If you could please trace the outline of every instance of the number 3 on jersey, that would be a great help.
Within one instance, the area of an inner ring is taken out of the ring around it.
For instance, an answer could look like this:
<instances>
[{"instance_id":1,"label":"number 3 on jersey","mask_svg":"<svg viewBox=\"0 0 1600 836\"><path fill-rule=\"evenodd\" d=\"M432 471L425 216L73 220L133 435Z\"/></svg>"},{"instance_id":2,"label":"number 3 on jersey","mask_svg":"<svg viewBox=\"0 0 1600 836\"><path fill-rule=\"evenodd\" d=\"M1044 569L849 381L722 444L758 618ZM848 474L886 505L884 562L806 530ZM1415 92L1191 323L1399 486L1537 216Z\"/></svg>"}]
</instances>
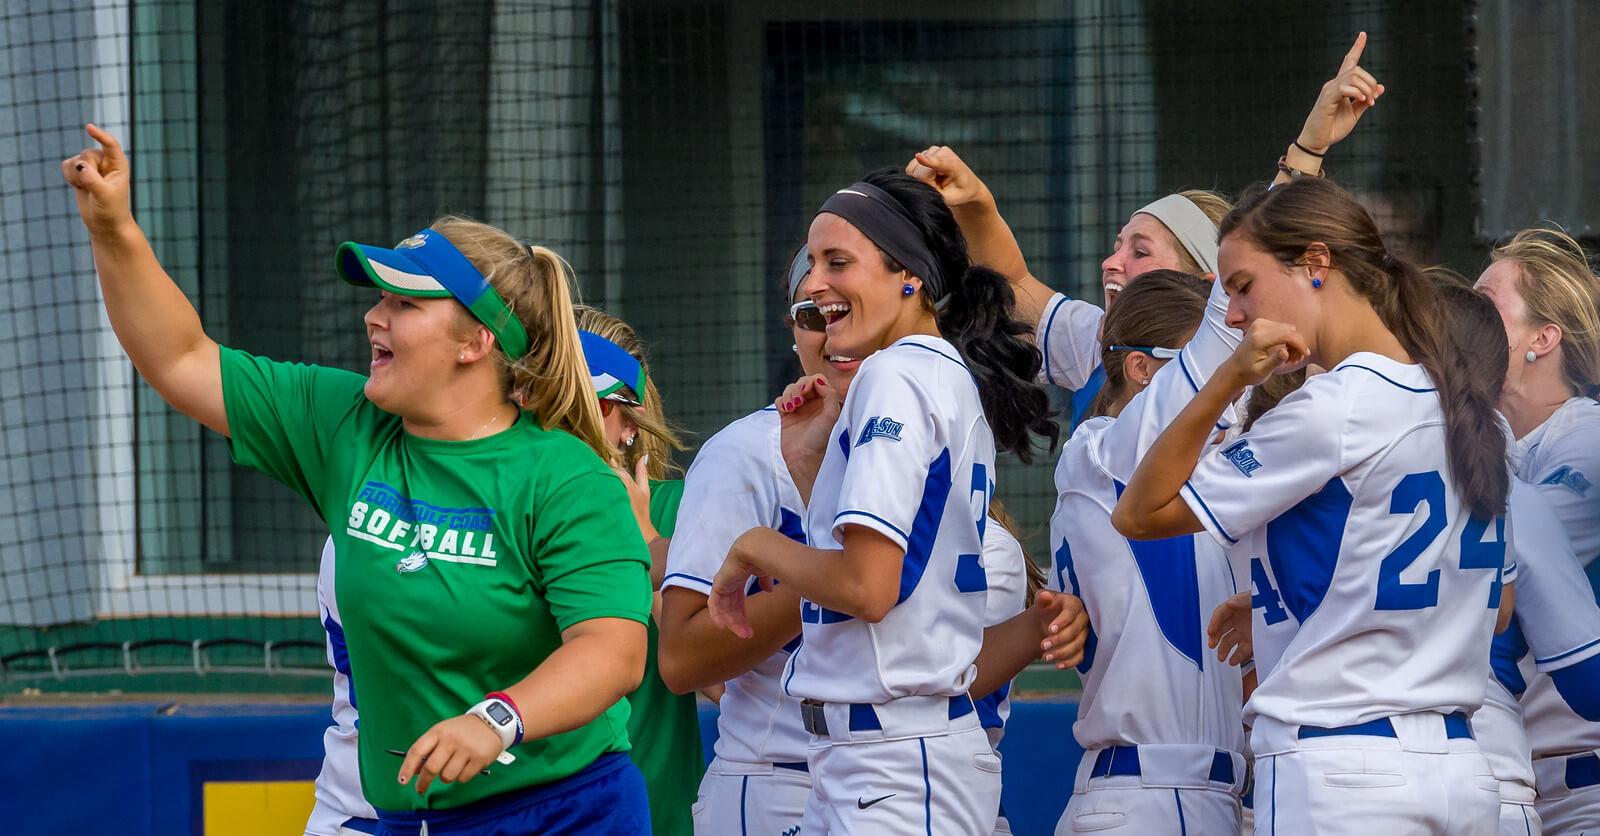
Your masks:
<instances>
[{"instance_id":1,"label":"number 3 on jersey","mask_svg":"<svg viewBox=\"0 0 1600 836\"><path fill-rule=\"evenodd\" d=\"M1428 608L1438 605L1440 569L1432 569L1424 581L1404 582L1400 576L1448 527L1444 482L1438 470L1409 474L1400 481L1391 496L1390 514L1418 514L1423 503L1427 503L1427 515L1420 526L1380 563L1375 603L1375 610L1411 610ZM1486 542L1484 538L1489 528L1489 520L1473 516L1464 527L1460 541L1459 569L1492 569L1496 573L1489 592L1488 606L1496 609L1499 605L1505 548L1503 517L1494 517L1494 538Z\"/></svg>"}]
</instances>

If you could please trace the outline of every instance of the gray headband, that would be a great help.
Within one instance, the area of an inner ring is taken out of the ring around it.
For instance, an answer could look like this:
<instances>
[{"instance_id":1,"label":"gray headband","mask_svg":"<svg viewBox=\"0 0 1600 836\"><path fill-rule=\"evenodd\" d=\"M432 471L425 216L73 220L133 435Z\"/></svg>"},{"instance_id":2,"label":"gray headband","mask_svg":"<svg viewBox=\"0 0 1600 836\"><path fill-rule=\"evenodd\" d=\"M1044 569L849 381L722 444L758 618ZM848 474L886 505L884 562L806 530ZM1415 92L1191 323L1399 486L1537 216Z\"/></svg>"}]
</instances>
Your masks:
<instances>
[{"instance_id":1,"label":"gray headband","mask_svg":"<svg viewBox=\"0 0 1600 836\"><path fill-rule=\"evenodd\" d=\"M797 251L790 262L787 281L788 295L785 301L786 308L795 301L795 297L801 284L811 269L806 245L802 245Z\"/></svg>"},{"instance_id":2,"label":"gray headband","mask_svg":"<svg viewBox=\"0 0 1600 836\"><path fill-rule=\"evenodd\" d=\"M927 246L922 232L905 208L880 188L864 182L858 182L829 196L818 212L835 214L852 224L881 250L907 269L912 274L923 280L928 297L936 303L945 296L945 287L931 252Z\"/></svg>"},{"instance_id":3,"label":"gray headband","mask_svg":"<svg viewBox=\"0 0 1600 836\"><path fill-rule=\"evenodd\" d=\"M1217 227L1194 202L1180 194L1170 194L1138 210L1135 214L1143 213L1153 216L1167 228L1182 247L1200 267L1202 273L1217 274Z\"/></svg>"}]
</instances>

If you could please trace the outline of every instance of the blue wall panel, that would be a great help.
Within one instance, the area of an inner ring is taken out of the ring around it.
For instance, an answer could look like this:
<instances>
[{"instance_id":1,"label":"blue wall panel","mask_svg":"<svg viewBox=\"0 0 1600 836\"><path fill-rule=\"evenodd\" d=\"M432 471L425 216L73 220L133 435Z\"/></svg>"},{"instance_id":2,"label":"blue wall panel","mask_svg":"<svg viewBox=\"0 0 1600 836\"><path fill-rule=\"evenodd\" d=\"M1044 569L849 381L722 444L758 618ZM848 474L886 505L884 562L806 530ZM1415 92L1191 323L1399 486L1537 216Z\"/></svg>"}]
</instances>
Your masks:
<instances>
[{"instance_id":1,"label":"blue wall panel","mask_svg":"<svg viewBox=\"0 0 1600 836\"><path fill-rule=\"evenodd\" d=\"M101 832L146 836L202 833L202 788L206 781L307 781L314 778L320 765L322 733L330 722L327 706L256 704L197 706L132 703L110 706L50 706L0 707L0 748L12 764L0 778L0 810L6 810L5 833L26 836ZM1004 762L1004 806L1016 834L1050 834L1067 800L1081 751L1070 736L1076 704L1015 702L1007 734L1001 745ZM715 740L715 709L704 709L700 718L708 760Z\"/></svg>"}]
</instances>

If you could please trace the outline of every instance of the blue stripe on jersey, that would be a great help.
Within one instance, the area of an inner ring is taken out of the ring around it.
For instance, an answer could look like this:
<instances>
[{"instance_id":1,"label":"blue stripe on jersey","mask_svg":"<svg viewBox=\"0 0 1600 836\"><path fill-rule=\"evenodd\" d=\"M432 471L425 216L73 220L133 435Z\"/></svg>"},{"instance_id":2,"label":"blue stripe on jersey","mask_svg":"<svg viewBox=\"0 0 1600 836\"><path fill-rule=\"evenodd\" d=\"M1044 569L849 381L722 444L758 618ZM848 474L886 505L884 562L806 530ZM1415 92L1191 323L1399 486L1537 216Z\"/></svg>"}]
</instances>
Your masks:
<instances>
[{"instance_id":1,"label":"blue stripe on jersey","mask_svg":"<svg viewBox=\"0 0 1600 836\"><path fill-rule=\"evenodd\" d=\"M1106 383L1105 371L1103 366L1097 366L1086 381L1083 387L1073 393L1071 400L1071 406L1070 429L1075 429L1087 415L1097 396Z\"/></svg>"},{"instance_id":2,"label":"blue stripe on jersey","mask_svg":"<svg viewBox=\"0 0 1600 836\"><path fill-rule=\"evenodd\" d=\"M963 593L982 592L988 589L986 573L979 554L963 554L958 555L958 559L954 582L958 591Z\"/></svg>"},{"instance_id":3,"label":"blue stripe on jersey","mask_svg":"<svg viewBox=\"0 0 1600 836\"><path fill-rule=\"evenodd\" d=\"M1352 496L1342 480L1336 477L1315 493L1267 524L1268 555L1283 603L1300 623L1304 624L1322 602L1333 577L1345 527L1352 503Z\"/></svg>"},{"instance_id":4,"label":"blue stripe on jersey","mask_svg":"<svg viewBox=\"0 0 1600 836\"><path fill-rule=\"evenodd\" d=\"M740 797L740 830L741 836L748 836L747 825L747 816L746 811L747 805L748 775L742 777Z\"/></svg>"},{"instance_id":5,"label":"blue stripe on jersey","mask_svg":"<svg viewBox=\"0 0 1600 836\"><path fill-rule=\"evenodd\" d=\"M946 447L929 466L921 502L914 518L902 566L897 604L905 602L914 591L926 569L952 486L950 450Z\"/></svg>"},{"instance_id":6,"label":"blue stripe on jersey","mask_svg":"<svg viewBox=\"0 0 1600 836\"><path fill-rule=\"evenodd\" d=\"M931 784L929 780L929 772L925 738L919 738L919 744L922 760L922 769L925 792L925 827L927 836L932 836L931 817Z\"/></svg>"},{"instance_id":7,"label":"blue stripe on jersey","mask_svg":"<svg viewBox=\"0 0 1600 836\"><path fill-rule=\"evenodd\" d=\"M834 525L837 526L842 518L850 516L858 516L865 517L878 522L908 541L908 548L911 535L903 531L897 526L885 519L869 512L857 510L845 510L839 512L834 519Z\"/></svg>"},{"instance_id":8,"label":"blue stripe on jersey","mask_svg":"<svg viewBox=\"0 0 1600 836\"><path fill-rule=\"evenodd\" d=\"M1051 380L1049 365L1050 361L1049 344L1050 336L1053 330L1053 324L1056 316L1062 307L1067 303L1068 299L1064 296L1052 308L1042 334L1038 335L1043 363L1043 374L1046 381Z\"/></svg>"},{"instance_id":9,"label":"blue stripe on jersey","mask_svg":"<svg viewBox=\"0 0 1600 836\"><path fill-rule=\"evenodd\" d=\"M1187 352L1181 352L1177 358L1177 365L1183 373L1190 386L1198 393L1201 388L1194 376L1187 366L1189 356ZM1229 429L1229 425L1225 424L1220 420L1214 424L1218 430L1225 430Z\"/></svg>"},{"instance_id":10,"label":"blue stripe on jersey","mask_svg":"<svg viewBox=\"0 0 1600 836\"><path fill-rule=\"evenodd\" d=\"M982 728L1003 728L1004 722L1000 716L999 709L1009 694L1011 683L1007 682L989 695L973 702Z\"/></svg>"},{"instance_id":11,"label":"blue stripe on jersey","mask_svg":"<svg viewBox=\"0 0 1600 836\"><path fill-rule=\"evenodd\" d=\"M909 342L902 344L908 347L913 347L929 351L954 363L961 367L971 378L971 372L963 361L955 357L953 357L935 348L915 342ZM976 383L975 377L973 380Z\"/></svg>"},{"instance_id":12,"label":"blue stripe on jersey","mask_svg":"<svg viewBox=\"0 0 1600 836\"><path fill-rule=\"evenodd\" d=\"M1401 389L1415 393L1431 393L1437 390L1433 388L1416 388L1402 384L1374 369L1363 365L1355 364L1348 364L1337 367L1337 369L1359 369L1367 371L1375 375L1381 379Z\"/></svg>"},{"instance_id":13,"label":"blue stripe on jersey","mask_svg":"<svg viewBox=\"0 0 1600 836\"><path fill-rule=\"evenodd\" d=\"M838 443L845 459L848 461L850 453L850 432L848 428L842 431L838 439Z\"/></svg>"},{"instance_id":14,"label":"blue stripe on jersey","mask_svg":"<svg viewBox=\"0 0 1600 836\"><path fill-rule=\"evenodd\" d=\"M1058 579L1064 570L1066 576L1064 580L1059 581L1059 585L1062 590L1081 597L1080 585L1076 575L1069 543L1064 538L1055 554L1058 571ZM1089 627L1084 647L1082 660L1076 667L1080 674L1086 674L1091 669L1097 647L1097 638L1091 622Z\"/></svg>"},{"instance_id":15,"label":"blue stripe on jersey","mask_svg":"<svg viewBox=\"0 0 1600 836\"><path fill-rule=\"evenodd\" d=\"M664 575L664 580L676 577L681 577L708 585L712 584L711 580L706 579L686 573L678 572Z\"/></svg>"},{"instance_id":16,"label":"blue stripe on jersey","mask_svg":"<svg viewBox=\"0 0 1600 836\"><path fill-rule=\"evenodd\" d=\"M1558 693L1573 711L1588 722L1600 722L1600 656L1593 656L1585 660L1551 673L1550 677Z\"/></svg>"},{"instance_id":17,"label":"blue stripe on jersey","mask_svg":"<svg viewBox=\"0 0 1600 836\"><path fill-rule=\"evenodd\" d=\"M347 677L349 688L349 701L352 708L357 708L355 684L353 680L351 665L344 632L340 623L334 619L331 613L324 617L323 623L332 652L335 670Z\"/></svg>"},{"instance_id":18,"label":"blue stripe on jersey","mask_svg":"<svg viewBox=\"0 0 1600 836\"><path fill-rule=\"evenodd\" d=\"M803 544L807 544L807 539L803 519L798 513L786 508L779 507L780 520L778 531L790 539Z\"/></svg>"},{"instance_id":19,"label":"blue stripe on jersey","mask_svg":"<svg viewBox=\"0 0 1600 836\"><path fill-rule=\"evenodd\" d=\"M1128 541L1160 631L1173 648L1189 659L1199 668L1203 668L1203 651L1200 630L1201 618L1195 548L1192 534L1156 540Z\"/></svg>"},{"instance_id":20,"label":"blue stripe on jersey","mask_svg":"<svg viewBox=\"0 0 1600 836\"><path fill-rule=\"evenodd\" d=\"M1490 658L1492 671L1497 680L1514 696L1520 699L1527 688L1517 663L1529 650L1517 616L1514 615L1506 631L1493 637L1490 650Z\"/></svg>"},{"instance_id":21,"label":"blue stripe on jersey","mask_svg":"<svg viewBox=\"0 0 1600 836\"><path fill-rule=\"evenodd\" d=\"M1600 643L1600 637L1578 647L1563 653L1547 658L1541 659L1536 657L1535 662L1541 665L1545 665L1588 650Z\"/></svg>"},{"instance_id":22,"label":"blue stripe on jersey","mask_svg":"<svg viewBox=\"0 0 1600 836\"><path fill-rule=\"evenodd\" d=\"M1161 633L1173 648L1203 670L1198 574L1193 535L1182 535L1158 540L1127 540L1144 585L1151 608ZM1119 500L1126 486L1113 479L1116 496Z\"/></svg>"},{"instance_id":23,"label":"blue stripe on jersey","mask_svg":"<svg viewBox=\"0 0 1600 836\"><path fill-rule=\"evenodd\" d=\"M1195 490L1190 482L1186 480L1183 486L1193 496L1207 516L1231 546L1238 544L1238 539L1232 536L1221 524L1199 493Z\"/></svg>"},{"instance_id":24,"label":"blue stripe on jersey","mask_svg":"<svg viewBox=\"0 0 1600 836\"><path fill-rule=\"evenodd\" d=\"M779 507L780 521L778 531L787 537L797 542L804 544L808 543L802 517L796 512L786 508ZM782 647L784 653L793 653L798 649L802 640L801 636L797 636Z\"/></svg>"}]
</instances>

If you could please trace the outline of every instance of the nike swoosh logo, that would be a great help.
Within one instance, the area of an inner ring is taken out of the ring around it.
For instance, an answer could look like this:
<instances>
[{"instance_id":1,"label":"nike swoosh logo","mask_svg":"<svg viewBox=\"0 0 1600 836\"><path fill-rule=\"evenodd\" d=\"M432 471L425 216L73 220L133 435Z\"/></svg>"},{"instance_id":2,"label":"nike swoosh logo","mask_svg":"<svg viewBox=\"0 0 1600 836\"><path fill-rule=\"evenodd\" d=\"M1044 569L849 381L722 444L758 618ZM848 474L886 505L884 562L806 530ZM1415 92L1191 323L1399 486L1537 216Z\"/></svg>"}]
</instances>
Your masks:
<instances>
[{"instance_id":1,"label":"nike swoosh logo","mask_svg":"<svg viewBox=\"0 0 1600 836\"><path fill-rule=\"evenodd\" d=\"M865 810L885 800L894 796L896 794L888 794L872 800L868 801L858 798L858 809Z\"/></svg>"}]
</instances>

